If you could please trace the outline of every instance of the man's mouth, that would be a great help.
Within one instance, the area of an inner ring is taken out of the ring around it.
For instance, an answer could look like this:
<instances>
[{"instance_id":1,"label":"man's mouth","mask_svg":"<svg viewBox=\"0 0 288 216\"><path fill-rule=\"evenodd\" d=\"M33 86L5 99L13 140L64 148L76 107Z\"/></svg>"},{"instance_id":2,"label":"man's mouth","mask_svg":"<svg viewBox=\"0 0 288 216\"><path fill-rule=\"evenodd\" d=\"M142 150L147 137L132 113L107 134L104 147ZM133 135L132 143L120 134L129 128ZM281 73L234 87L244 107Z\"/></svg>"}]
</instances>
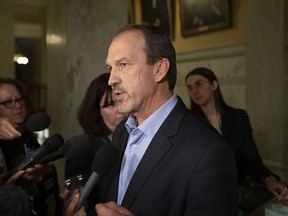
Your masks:
<instances>
[{"instance_id":1,"label":"man's mouth","mask_svg":"<svg viewBox=\"0 0 288 216\"><path fill-rule=\"evenodd\" d=\"M116 90L112 93L114 93L115 98L117 101L121 100L123 96L121 96L125 93L124 92Z\"/></svg>"}]
</instances>

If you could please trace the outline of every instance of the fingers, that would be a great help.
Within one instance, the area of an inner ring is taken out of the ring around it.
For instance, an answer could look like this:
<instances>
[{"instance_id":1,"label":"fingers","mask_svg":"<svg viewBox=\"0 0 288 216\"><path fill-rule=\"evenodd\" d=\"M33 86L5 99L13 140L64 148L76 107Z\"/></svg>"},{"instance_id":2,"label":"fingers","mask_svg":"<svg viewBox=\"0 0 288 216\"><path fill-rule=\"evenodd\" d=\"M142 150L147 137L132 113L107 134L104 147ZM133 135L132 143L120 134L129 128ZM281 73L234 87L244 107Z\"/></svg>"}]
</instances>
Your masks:
<instances>
[{"instance_id":1,"label":"fingers","mask_svg":"<svg viewBox=\"0 0 288 216\"><path fill-rule=\"evenodd\" d=\"M5 184L6 185L14 184L25 172L26 171L21 170L19 171L15 174L9 178Z\"/></svg>"},{"instance_id":2,"label":"fingers","mask_svg":"<svg viewBox=\"0 0 288 216\"><path fill-rule=\"evenodd\" d=\"M70 205L71 202L76 194L80 194L80 190L78 189L70 190L67 188L65 188L64 192L62 194L63 199L63 203L64 209L67 209ZM72 203L72 207L69 208L72 208L74 206L75 209L75 206ZM75 199L77 199L77 196L79 195L77 195ZM78 202L79 201L77 201L76 206ZM72 210L74 211L74 209Z\"/></svg>"},{"instance_id":3,"label":"fingers","mask_svg":"<svg viewBox=\"0 0 288 216\"><path fill-rule=\"evenodd\" d=\"M16 138L21 136L21 133L15 129L15 127L5 118L0 118L0 139L7 140L12 140Z\"/></svg>"},{"instance_id":4,"label":"fingers","mask_svg":"<svg viewBox=\"0 0 288 216\"><path fill-rule=\"evenodd\" d=\"M50 172L52 170L53 164L36 164L35 166L27 169L24 171L26 172L24 176L22 177L28 180L38 182L42 180L44 176Z\"/></svg>"},{"instance_id":5,"label":"fingers","mask_svg":"<svg viewBox=\"0 0 288 216\"><path fill-rule=\"evenodd\" d=\"M73 197L72 199L71 197L71 203L70 201L69 205L64 212L64 215L62 216L85 216L86 214L86 213L83 206L78 212L74 213L74 209L75 209L79 201L79 193L76 193Z\"/></svg>"},{"instance_id":6,"label":"fingers","mask_svg":"<svg viewBox=\"0 0 288 216\"><path fill-rule=\"evenodd\" d=\"M101 204L97 204L95 207L95 208L97 212L98 216L133 216L133 214L127 209L121 206L114 202L107 202L109 203Z\"/></svg>"},{"instance_id":7,"label":"fingers","mask_svg":"<svg viewBox=\"0 0 288 216\"><path fill-rule=\"evenodd\" d=\"M279 200L284 200L288 201L288 190L286 186L285 185L281 185L282 187L282 188L278 197Z\"/></svg>"},{"instance_id":8,"label":"fingers","mask_svg":"<svg viewBox=\"0 0 288 216\"><path fill-rule=\"evenodd\" d=\"M281 183L277 182L273 182L268 185L266 185L267 189L280 200L288 200L288 190L286 186Z\"/></svg>"},{"instance_id":9,"label":"fingers","mask_svg":"<svg viewBox=\"0 0 288 216\"><path fill-rule=\"evenodd\" d=\"M63 200L67 200L69 197L69 190L66 188L68 187L66 187L63 192L63 193L60 194L60 196Z\"/></svg>"}]
</instances>

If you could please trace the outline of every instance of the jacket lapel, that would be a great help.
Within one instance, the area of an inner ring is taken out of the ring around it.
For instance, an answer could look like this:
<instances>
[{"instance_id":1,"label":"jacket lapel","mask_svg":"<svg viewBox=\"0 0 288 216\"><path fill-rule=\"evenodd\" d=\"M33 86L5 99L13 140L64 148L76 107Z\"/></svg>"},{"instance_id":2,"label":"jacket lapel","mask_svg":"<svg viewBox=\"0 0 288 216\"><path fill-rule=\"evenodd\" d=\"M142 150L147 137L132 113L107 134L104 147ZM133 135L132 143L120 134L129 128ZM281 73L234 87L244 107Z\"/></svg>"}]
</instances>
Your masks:
<instances>
[{"instance_id":1,"label":"jacket lapel","mask_svg":"<svg viewBox=\"0 0 288 216\"><path fill-rule=\"evenodd\" d=\"M180 124L184 116L183 112L183 108L187 110L185 106L180 98L178 98L179 101L166 119L161 126L155 135L146 151L133 176L128 187L122 203L121 205L129 208L138 193L143 185L147 180L153 171L162 160L170 149L174 146L170 139L171 137L176 135Z\"/></svg>"}]
</instances>

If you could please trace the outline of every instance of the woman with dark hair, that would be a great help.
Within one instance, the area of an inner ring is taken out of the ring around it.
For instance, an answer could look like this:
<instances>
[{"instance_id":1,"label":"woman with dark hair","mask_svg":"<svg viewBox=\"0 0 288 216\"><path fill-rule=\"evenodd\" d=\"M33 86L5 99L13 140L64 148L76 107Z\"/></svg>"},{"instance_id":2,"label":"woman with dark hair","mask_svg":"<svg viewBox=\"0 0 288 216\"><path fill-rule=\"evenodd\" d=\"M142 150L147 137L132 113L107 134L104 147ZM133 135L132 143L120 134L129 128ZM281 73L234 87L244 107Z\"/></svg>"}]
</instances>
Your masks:
<instances>
[{"instance_id":1,"label":"woman with dark hair","mask_svg":"<svg viewBox=\"0 0 288 216\"><path fill-rule=\"evenodd\" d=\"M16 128L24 123L31 113L30 110L30 106L25 88L23 84L17 80L9 78L0 78L0 149L3 154L5 162L4 172L13 169L18 164L29 156L29 152L33 152L40 146L34 133L28 129L24 129L23 131L19 132ZM62 214L62 203L59 194L59 188L56 170L52 163L43 165L37 164L35 166L19 172L8 180L14 179L12 182L24 189L33 199L33 207L37 215L52 215L57 216Z\"/></svg>"},{"instance_id":2,"label":"woman with dark hair","mask_svg":"<svg viewBox=\"0 0 288 216\"><path fill-rule=\"evenodd\" d=\"M91 166L96 152L101 145L107 144L111 144L112 135L117 125L127 116L119 112L118 108L114 100L111 87L108 85L109 73L104 73L93 80L90 84L87 90L84 98L80 106L77 114L78 120L85 133L89 135L89 142L93 143L93 148L86 154L80 157L71 159L67 158L65 170L65 178L70 179L76 176L82 175L84 185L91 174ZM97 202L97 188L89 195L88 200L87 215L96 215L95 209L95 205Z\"/></svg>"},{"instance_id":3,"label":"woman with dark hair","mask_svg":"<svg viewBox=\"0 0 288 216\"><path fill-rule=\"evenodd\" d=\"M77 116L79 123L83 129L85 133L89 134L98 135L111 135L114 131L115 128L123 118L124 115L118 112L116 105L112 96L112 90L108 83L109 77L109 73L104 73L99 76L92 81L89 86L87 90L84 98L78 110ZM106 109L113 109L116 115L112 117L105 114Z\"/></svg>"},{"instance_id":4,"label":"woman with dark hair","mask_svg":"<svg viewBox=\"0 0 288 216\"><path fill-rule=\"evenodd\" d=\"M280 178L269 170L263 163L252 135L252 127L247 112L242 109L236 109L226 104L223 98L218 80L213 71L207 68L199 67L189 72L186 76L185 81L191 101L191 111L206 119L222 136L225 141L231 146L234 152L236 160L239 184L241 185L245 183L246 177L248 176L259 183L264 184L268 190L280 199L288 199L288 193L287 189L283 184L279 183Z\"/></svg>"}]
</instances>

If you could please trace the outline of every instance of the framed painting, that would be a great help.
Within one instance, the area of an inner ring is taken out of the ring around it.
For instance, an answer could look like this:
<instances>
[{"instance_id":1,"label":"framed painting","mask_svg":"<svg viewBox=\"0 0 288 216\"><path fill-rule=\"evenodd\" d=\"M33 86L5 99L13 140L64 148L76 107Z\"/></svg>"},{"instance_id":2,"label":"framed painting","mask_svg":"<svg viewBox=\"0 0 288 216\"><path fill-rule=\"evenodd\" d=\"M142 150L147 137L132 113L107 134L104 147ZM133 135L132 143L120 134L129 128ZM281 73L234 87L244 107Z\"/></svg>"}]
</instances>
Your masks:
<instances>
[{"instance_id":1,"label":"framed painting","mask_svg":"<svg viewBox=\"0 0 288 216\"><path fill-rule=\"evenodd\" d=\"M185 37L191 36L203 33L231 27L232 25L231 0L180 0L180 10L181 30L182 36Z\"/></svg>"},{"instance_id":2,"label":"framed painting","mask_svg":"<svg viewBox=\"0 0 288 216\"><path fill-rule=\"evenodd\" d=\"M135 4L134 0L129 0L128 3L128 23L130 24L134 24L135 22Z\"/></svg>"},{"instance_id":3,"label":"framed painting","mask_svg":"<svg viewBox=\"0 0 288 216\"><path fill-rule=\"evenodd\" d=\"M145 24L150 24L159 27L162 31L163 32L169 36L171 40L174 40L175 16L175 0L141 0L141 15L142 23Z\"/></svg>"}]
</instances>

